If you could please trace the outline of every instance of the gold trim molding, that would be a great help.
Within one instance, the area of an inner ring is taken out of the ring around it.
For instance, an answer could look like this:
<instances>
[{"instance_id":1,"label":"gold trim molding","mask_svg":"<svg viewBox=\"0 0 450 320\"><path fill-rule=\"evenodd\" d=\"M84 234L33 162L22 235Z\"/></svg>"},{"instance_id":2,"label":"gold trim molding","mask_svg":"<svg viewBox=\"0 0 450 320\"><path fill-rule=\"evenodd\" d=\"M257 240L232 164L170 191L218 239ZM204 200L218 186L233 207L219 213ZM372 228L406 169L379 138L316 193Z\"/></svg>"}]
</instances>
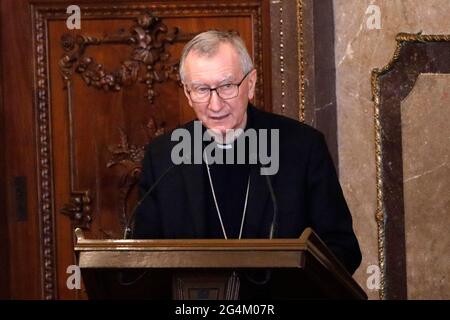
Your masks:
<instances>
[{"instance_id":1,"label":"gold trim molding","mask_svg":"<svg viewBox=\"0 0 450 320\"><path fill-rule=\"evenodd\" d=\"M394 63L398 60L400 51L404 44L408 42L450 42L450 35L422 35L421 32L416 34L404 33L398 33L395 38L397 43L393 56L386 66L380 69L378 68L373 69L372 74L372 93L373 97L376 97L374 89L374 81L378 79L379 76L383 74L392 69Z\"/></svg>"},{"instance_id":2,"label":"gold trim molding","mask_svg":"<svg viewBox=\"0 0 450 320\"><path fill-rule=\"evenodd\" d=\"M396 46L395 51L390 61L382 68L376 68L372 70L371 81L372 99L374 103L375 144L376 175L377 207L375 217L377 225L378 247L378 255L379 265L381 272L381 277L379 293L380 300L385 298L385 261L386 255L384 238L385 240L385 209L383 201L383 185L382 168L383 152L381 144L380 102L380 89L379 80L381 76L393 69L395 63L399 58L400 52L402 48L406 43L417 42L450 42L450 35L423 35L421 32L416 34L404 33L398 33L396 36Z\"/></svg>"},{"instance_id":3,"label":"gold trim molding","mask_svg":"<svg viewBox=\"0 0 450 320\"><path fill-rule=\"evenodd\" d=\"M297 35L298 39L297 44L298 71L298 81L299 89L298 87L299 118L300 122L305 122L305 75L304 52L304 47L303 18L303 13L304 5L303 0L297 0L296 4L297 12L296 10L297 25Z\"/></svg>"}]
</instances>

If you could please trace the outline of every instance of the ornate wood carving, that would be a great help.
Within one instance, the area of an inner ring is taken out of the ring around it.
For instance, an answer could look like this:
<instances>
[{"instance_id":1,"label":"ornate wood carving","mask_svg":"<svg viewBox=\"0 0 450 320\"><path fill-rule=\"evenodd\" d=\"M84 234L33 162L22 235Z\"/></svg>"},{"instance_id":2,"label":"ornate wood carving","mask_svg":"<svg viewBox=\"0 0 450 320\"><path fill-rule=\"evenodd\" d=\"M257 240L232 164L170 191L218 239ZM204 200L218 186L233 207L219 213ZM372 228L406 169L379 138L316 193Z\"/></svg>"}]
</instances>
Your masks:
<instances>
[{"instance_id":1,"label":"ornate wood carving","mask_svg":"<svg viewBox=\"0 0 450 320\"><path fill-rule=\"evenodd\" d=\"M124 87L138 82L147 85L147 98L151 104L157 94L154 87L154 83L160 83L170 80L179 81L178 64L169 61L170 56L166 49L169 44L173 43L179 32L177 27L169 31L161 19L148 13L136 18L136 24L128 34L122 30L113 35L106 35L103 39L82 35L73 36L69 34L62 35L61 45L67 53L60 59L60 65L63 76L66 81L71 79L73 68L80 75L87 85L107 91L119 91ZM106 44L124 44L134 47L130 58L122 62L118 69L111 71L106 70L102 64L97 62L91 57L85 55L86 50L89 46Z\"/></svg>"},{"instance_id":2,"label":"ornate wood carving","mask_svg":"<svg viewBox=\"0 0 450 320\"><path fill-rule=\"evenodd\" d=\"M41 248L43 264L42 272L43 282L43 299L53 299L56 295L56 278L54 236L52 210L53 212L52 189L53 181L50 137L49 124L49 103L48 101L49 93L47 67L46 30L45 18L40 11L34 11L34 31L36 68L35 72L36 78L36 96L35 105L37 117L36 117L38 132L38 147L39 193L38 197L39 205L39 215L41 222Z\"/></svg>"},{"instance_id":3,"label":"ornate wood carving","mask_svg":"<svg viewBox=\"0 0 450 320\"><path fill-rule=\"evenodd\" d=\"M120 194L120 204L121 202L119 217L120 224L124 229L126 226L128 214L128 200L133 190L137 185L142 169L141 163L144 156L145 146L140 146L129 144L129 140L127 135L122 128L119 128L120 136L120 143L109 147L112 157L107 163L107 167L110 168L118 165L122 168L123 172L120 178L119 184ZM144 129L147 137L147 141L150 142L155 137L164 133L164 128L158 128L155 121L152 117L148 122Z\"/></svg>"},{"instance_id":4,"label":"ornate wood carving","mask_svg":"<svg viewBox=\"0 0 450 320\"><path fill-rule=\"evenodd\" d=\"M43 299L52 299L58 297L56 281L56 255L54 226L53 171L51 143L49 83L48 40L48 20L66 21L67 17L67 3L58 3L34 2L31 6L32 13L34 56L36 128L38 155L37 159L38 165L37 173L39 189L38 195L41 239L42 275ZM81 6L82 19L126 18L131 19L151 12L157 17L174 16L226 16L248 14L253 18L254 62L259 74L263 75L262 53L262 1L250 0L242 2L218 3L179 3L175 6L171 3L160 3L118 4L86 3ZM134 50L132 56L116 70L110 71L98 67L98 62L86 60L77 73L89 80L91 85L108 90L116 90L117 85L121 88L132 83L149 80L148 93L150 101L156 96L152 86L165 77L171 78L176 71L176 65L170 65L163 49L164 45L169 44L171 37L160 29L155 31L167 39L160 49L158 57L153 56L154 64L148 69L142 69L147 55L143 46L152 34L138 21L135 28L142 28L139 33L133 30L127 36L136 42L124 43L142 51ZM61 44L67 53L60 62L61 71L67 85L81 60L72 60L83 58L75 55L80 49L78 41L85 46L97 44L93 39L66 36L61 39ZM86 191L71 190L72 202L66 206L69 212L74 212L86 210L92 195L81 195ZM257 83L255 103L264 108L263 92L264 80L262 75ZM124 42L124 33L120 32L107 38L97 40L107 42L117 40L118 36ZM192 37L192 34L179 34L178 40ZM136 68L133 61L141 66L136 76ZM130 168L130 175L134 174Z\"/></svg>"},{"instance_id":5,"label":"ornate wood carving","mask_svg":"<svg viewBox=\"0 0 450 320\"><path fill-rule=\"evenodd\" d=\"M178 63L169 63L169 55L166 51L166 47L173 42L178 34L178 28L173 28L170 32L159 18L155 17L150 13L146 12L135 19L137 24L132 27L130 32L126 33L122 30L112 35L107 35L101 39L83 35L73 36L69 34L63 34L61 41L61 45L66 53L59 62L60 68L68 95L68 112L72 115L71 82L73 71L80 74L85 83L106 91L117 91L126 86L139 82L147 84L147 97L151 105L157 94L154 89L154 83L161 83L170 79L178 81ZM133 50L130 58L124 61L116 71L106 71L102 64L95 62L93 58L85 56L86 50L90 45L123 44L132 46ZM118 220L125 226L128 198L139 177L140 169L136 166L142 158L133 159L140 150L136 149L129 149L128 143L124 143L121 150L114 149L113 154L115 159L124 156L124 151L128 153L131 163L135 163L134 167L126 166L129 170L120 178L121 214ZM89 195L89 191L74 191L73 177L71 175L71 201L61 209L61 213L67 215L72 221L75 227L89 229L92 217L89 204L93 199ZM70 161L71 172L74 173L74 147L73 124L71 121L69 127ZM148 132L152 131L148 122ZM128 163L121 159L120 164ZM156 127L154 120L152 124ZM108 163L108 167L113 165Z\"/></svg>"},{"instance_id":6,"label":"ornate wood carving","mask_svg":"<svg viewBox=\"0 0 450 320\"><path fill-rule=\"evenodd\" d=\"M61 213L65 214L71 219L73 223L75 228L89 229L92 218L90 213L91 211L90 205L92 201L90 196L89 191L76 191L71 193L70 199L69 203L63 206Z\"/></svg>"}]
</instances>

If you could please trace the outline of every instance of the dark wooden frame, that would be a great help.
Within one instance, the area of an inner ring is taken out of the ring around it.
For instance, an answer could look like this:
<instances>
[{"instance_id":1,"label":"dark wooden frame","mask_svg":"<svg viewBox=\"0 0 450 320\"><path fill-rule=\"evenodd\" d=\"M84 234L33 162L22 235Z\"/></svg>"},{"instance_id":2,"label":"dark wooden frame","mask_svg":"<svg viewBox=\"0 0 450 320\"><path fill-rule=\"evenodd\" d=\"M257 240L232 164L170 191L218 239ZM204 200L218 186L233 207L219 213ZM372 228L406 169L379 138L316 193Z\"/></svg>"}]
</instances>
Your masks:
<instances>
[{"instance_id":1,"label":"dark wooden frame","mask_svg":"<svg viewBox=\"0 0 450 320\"><path fill-rule=\"evenodd\" d=\"M9 270L9 237L6 203L6 191L8 187L5 162L5 150L4 146L6 145L5 132L5 117L3 101L3 60L2 39L2 35L0 32L0 144L2 147L0 151L0 270L3 270L0 273L0 299L5 299L9 297L9 283L10 279ZM0 25L2 25L2 9L0 6Z\"/></svg>"},{"instance_id":2,"label":"dark wooden frame","mask_svg":"<svg viewBox=\"0 0 450 320\"><path fill-rule=\"evenodd\" d=\"M381 69L374 69L372 73L372 91L375 104L377 189L377 209L379 264L382 270L382 277L380 295L381 299L407 299L405 228L403 185L402 133L401 120L401 103L412 90L418 77L422 73L450 73L450 35L428 35L400 33L396 37L397 47L393 57L389 64Z\"/></svg>"}]
</instances>

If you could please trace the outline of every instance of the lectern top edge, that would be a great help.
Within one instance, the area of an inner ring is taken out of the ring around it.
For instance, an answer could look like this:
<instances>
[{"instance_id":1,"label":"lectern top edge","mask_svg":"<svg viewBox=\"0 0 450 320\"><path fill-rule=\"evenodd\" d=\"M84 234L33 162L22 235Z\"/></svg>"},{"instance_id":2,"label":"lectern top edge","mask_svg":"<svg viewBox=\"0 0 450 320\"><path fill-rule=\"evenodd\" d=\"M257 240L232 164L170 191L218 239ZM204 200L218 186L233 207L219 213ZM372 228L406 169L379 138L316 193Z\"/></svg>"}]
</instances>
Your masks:
<instances>
[{"instance_id":1,"label":"lectern top edge","mask_svg":"<svg viewBox=\"0 0 450 320\"><path fill-rule=\"evenodd\" d=\"M242 240L234 239L145 239L140 240L130 239L85 239L82 229L77 228L75 231L76 238L75 251L92 251L127 250L197 250L226 250L230 249L247 251L250 250L262 251L267 250L303 250L307 248L308 239L313 233L311 229L305 230L299 239L240 239Z\"/></svg>"}]
</instances>

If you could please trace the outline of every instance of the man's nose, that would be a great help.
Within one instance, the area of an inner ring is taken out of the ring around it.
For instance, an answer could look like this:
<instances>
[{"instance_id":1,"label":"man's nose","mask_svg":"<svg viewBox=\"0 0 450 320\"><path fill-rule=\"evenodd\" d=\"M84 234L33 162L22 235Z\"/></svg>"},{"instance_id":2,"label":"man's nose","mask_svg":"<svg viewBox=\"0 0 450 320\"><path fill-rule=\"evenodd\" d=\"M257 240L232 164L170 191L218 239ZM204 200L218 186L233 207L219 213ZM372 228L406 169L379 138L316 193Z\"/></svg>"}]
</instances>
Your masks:
<instances>
[{"instance_id":1,"label":"man's nose","mask_svg":"<svg viewBox=\"0 0 450 320\"><path fill-rule=\"evenodd\" d=\"M222 99L220 98L215 90L213 90L212 92L211 90L211 95L210 100L208 105L208 109L209 109L216 112L216 111L220 111L220 110L222 107Z\"/></svg>"}]
</instances>

